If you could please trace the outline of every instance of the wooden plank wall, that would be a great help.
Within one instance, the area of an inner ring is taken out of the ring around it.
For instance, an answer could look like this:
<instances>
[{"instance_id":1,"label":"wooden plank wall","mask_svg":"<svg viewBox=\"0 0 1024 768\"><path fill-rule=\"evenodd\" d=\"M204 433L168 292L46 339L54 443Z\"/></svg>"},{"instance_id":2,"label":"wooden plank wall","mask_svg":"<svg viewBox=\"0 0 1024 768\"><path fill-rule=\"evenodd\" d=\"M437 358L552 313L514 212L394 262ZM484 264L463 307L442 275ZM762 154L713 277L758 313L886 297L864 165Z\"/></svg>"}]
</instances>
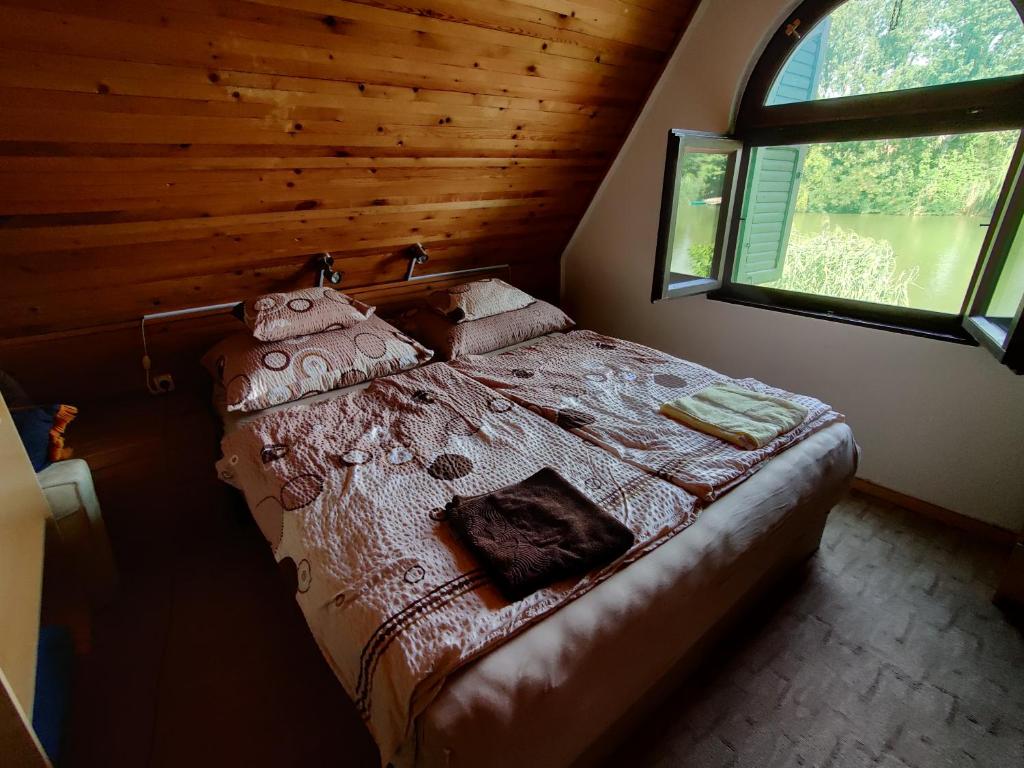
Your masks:
<instances>
[{"instance_id":1,"label":"wooden plank wall","mask_svg":"<svg viewBox=\"0 0 1024 768\"><path fill-rule=\"evenodd\" d=\"M697 2L693 0L0 0L0 337L27 336L124 321L148 312L233 299L258 291L310 284L309 255L326 249L338 255L348 286L400 279L406 266L399 249L420 240L432 251L431 271L511 261L514 280L549 296L557 291L558 257Z\"/></svg>"}]
</instances>

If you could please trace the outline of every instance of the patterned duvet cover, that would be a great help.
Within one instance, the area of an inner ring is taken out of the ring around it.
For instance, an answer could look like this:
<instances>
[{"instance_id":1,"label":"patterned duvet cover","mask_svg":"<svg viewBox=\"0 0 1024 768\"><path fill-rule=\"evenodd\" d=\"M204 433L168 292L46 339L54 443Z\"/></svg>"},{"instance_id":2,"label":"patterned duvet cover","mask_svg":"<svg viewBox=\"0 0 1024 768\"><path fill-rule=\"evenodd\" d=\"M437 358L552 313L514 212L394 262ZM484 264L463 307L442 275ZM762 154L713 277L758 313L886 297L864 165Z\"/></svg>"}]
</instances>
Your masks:
<instances>
[{"instance_id":1,"label":"patterned duvet cover","mask_svg":"<svg viewBox=\"0 0 1024 768\"><path fill-rule=\"evenodd\" d=\"M296 597L319 646L377 740L383 761L408 762L410 727L454 670L584 592L696 520L698 501L686 491L623 462L442 363L375 381L368 389L325 401L301 404L245 422L223 439L219 476L243 491L253 514L296 592ZM539 591L513 604L503 600L479 566L453 537L443 519L445 505L455 494L476 495L522 480L548 465L632 531L637 542L621 559L601 570Z\"/></svg>"},{"instance_id":2,"label":"patterned duvet cover","mask_svg":"<svg viewBox=\"0 0 1024 768\"><path fill-rule=\"evenodd\" d=\"M709 502L751 474L770 457L824 427L843 420L843 416L815 398L785 392L752 379L733 380L710 369L635 343L587 331L575 331L539 339L533 344L492 356L470 355L450 363L456 369L632 465L663 478ZM662 415L658 409L663 402L692 394L708 386L727 382L796 402L809 410L803 423L758 450L744 450Z\"/></svg>"}]
</instances>

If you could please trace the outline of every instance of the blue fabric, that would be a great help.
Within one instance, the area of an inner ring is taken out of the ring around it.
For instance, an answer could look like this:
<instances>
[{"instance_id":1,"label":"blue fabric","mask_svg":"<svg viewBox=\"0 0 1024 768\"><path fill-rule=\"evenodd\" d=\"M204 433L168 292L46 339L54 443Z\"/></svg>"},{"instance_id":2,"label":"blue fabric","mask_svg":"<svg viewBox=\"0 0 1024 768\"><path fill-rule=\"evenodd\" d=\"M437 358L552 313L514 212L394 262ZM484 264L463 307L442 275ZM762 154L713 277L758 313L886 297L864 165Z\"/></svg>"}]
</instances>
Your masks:
<instances>
[{"instance_id":1,"label":"blue fabric","mask_svg":"<svg viewBox=\"0 0 1024 768\"><path fill-rule=\"evenodd\" d=\"M58 404L17 410L11 413L14 423L29 456L34 470L38 472L45 468L51 463L48 458L49 452L50 438L49 434L54 422L54 416L59 408Z\"/></svg>"},{"instance_id":2,"label":"blue fabric","mask_svg":"<svg viewBox=\"0 0 1024 768\"><path fill-rule=\"evenodd\" d=\"M40 630L36 676L36 685L33 715L33 727L46 753L54 765L58 765L64 733L69 711L73 660L73 647L71 635L67 628L58 626L42 626Z\"/></svg>"}]
</instances>

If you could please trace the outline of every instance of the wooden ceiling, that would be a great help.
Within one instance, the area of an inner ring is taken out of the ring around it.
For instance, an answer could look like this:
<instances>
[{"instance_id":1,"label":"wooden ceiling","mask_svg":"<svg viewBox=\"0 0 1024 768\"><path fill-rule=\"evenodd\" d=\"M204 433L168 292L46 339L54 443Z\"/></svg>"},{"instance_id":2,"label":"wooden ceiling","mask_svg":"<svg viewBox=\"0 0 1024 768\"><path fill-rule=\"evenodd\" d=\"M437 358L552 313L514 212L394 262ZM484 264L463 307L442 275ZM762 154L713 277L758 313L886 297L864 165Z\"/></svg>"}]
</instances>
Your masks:
<instances>
[{"instance_id":1,"label":"wooden ceiling","mask_svg":"<svg viewBox=\"0 0 1024 768\"><path fill-rule=\"evenodd\" d=\"M402 279L407 263L400 250L419 240L432 252L428 272L510 261L513 280L546 296L557 292L559 256L698 0L86 0L0 0L0 337L16 337L133 321L146 312L238 299L259 291L311 284L310 253L333 251L350 286Z\"/></svg>"}]
</instances>

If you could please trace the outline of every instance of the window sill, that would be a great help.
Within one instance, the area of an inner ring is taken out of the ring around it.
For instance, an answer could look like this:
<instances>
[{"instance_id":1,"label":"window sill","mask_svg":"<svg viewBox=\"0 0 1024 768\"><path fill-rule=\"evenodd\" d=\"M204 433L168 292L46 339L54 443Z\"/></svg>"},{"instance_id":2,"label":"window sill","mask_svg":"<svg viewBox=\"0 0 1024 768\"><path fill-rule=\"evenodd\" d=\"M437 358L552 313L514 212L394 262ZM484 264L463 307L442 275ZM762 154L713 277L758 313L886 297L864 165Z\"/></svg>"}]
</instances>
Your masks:
<instances>
[{"instance_id":1,"label":"window sill","mask_svg":"<svg viewBox=\"0 0 1024 768\"><path fill-rule=\"evenodd\" d=\"M917 310L901 310L894 308L879 308L854 302L816 297L769 289L732 285L706 294L707 298L717 301L852 325L966 345L978 346L978 342L961 326L961 318ZM843 301L844 307L828 308L822 305Z\"/></svg>"},{"instance_id":2,"label":"window sill","mask_svg":"<svg viewBox=\"0 0 1024 768\"><path fill-rule=\"evenodd\" d=\"M684 297L716 290L722 288L722 283L716 279L677 274L672 272L668 285L664 289L662 295L653 297L651 302L656 302L674 298Z\"/></svg>"}]
</instances>

